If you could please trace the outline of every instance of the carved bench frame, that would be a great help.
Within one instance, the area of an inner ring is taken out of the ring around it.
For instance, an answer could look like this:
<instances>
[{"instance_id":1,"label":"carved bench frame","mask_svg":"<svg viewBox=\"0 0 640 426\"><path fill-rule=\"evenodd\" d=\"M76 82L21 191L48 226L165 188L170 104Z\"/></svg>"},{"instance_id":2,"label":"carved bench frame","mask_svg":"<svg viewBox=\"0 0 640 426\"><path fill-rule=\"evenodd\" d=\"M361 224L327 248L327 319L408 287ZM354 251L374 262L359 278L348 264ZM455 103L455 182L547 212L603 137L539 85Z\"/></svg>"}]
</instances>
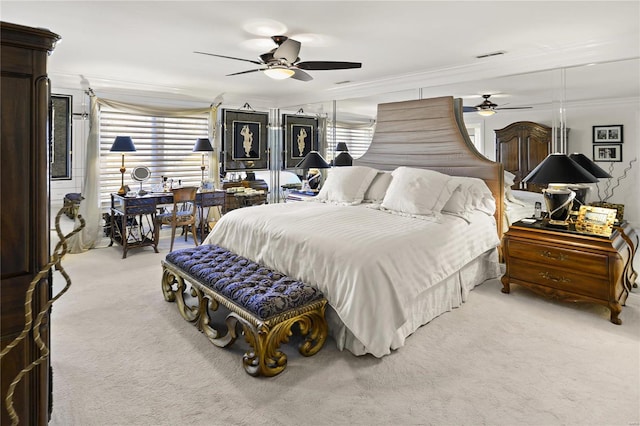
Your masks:
<instances>
[{"instance_id":1,"label":"carved bench frame","mask_svg":"<svg viewBox=\"0 0 640 426\"><path fill-rule=\"evenodd\" d=\"M253 314L199 281L172 263L162 260L163 273L162 280L162 291L166 302L176 302L181 315L185 320L193 323L217 347L227 347L234 343L238 336L236 326L240 324L247 342L251 348L243 355L243 365L247 373L253 376L275 376L284 370L287 364L287 356L279 350L280 343L289 341L293 325L297 323L301 334L306 337L297 350L304 356L311 356L317 353L323 346L328 333L325 317L326 299L321 299L266 319L260 319ZM231 311L226 318L227 334L221 335L210 323L209 309L216 311L221 304ZM185 294L197 298L197 305L189 306L185 301ZM186 282L192 285L188 288Z\"/></svg>"}]
</instances>

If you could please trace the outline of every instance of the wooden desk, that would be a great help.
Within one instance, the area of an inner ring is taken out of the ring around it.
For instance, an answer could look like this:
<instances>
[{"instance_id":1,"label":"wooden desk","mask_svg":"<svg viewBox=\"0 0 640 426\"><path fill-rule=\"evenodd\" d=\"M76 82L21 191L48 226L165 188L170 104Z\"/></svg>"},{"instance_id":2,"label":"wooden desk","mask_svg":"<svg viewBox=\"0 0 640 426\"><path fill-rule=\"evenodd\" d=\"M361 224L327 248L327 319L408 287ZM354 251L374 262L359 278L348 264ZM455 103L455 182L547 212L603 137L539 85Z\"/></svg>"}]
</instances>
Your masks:
<instances>
[{"instance_id":1,"label":"wooden desk","mask_svg":"<svg viewBox=\"0 0 640 426\"><path fill-rule=\"evenodd\" d=\"M111 202L110 221L111 227L109 247L115 242L123 246L123 259L126 258L128 250L132 248L151 246L157 254L158 241L154 237L154 219L159 205L174 203L172 193L152 193L143 196L133 197L127 197L116 194L111 194ZM225 206L225 191L216 190L209 192L198 192L196 196L196 202L200 210L200 232L201 240L203 239L205 230L204 209L214 206Z\"/></svg>"},{"instance_id":2,"label":"wooden desk","mask_svg":"<svg viewBox=\"0 0 640 426\"><path fill-rule=\"evenodd\" d=\"M506 266L506 271L502 279L503 288L501 292L509 293L511 283L524 286L544 296L566 301L599 303L610 309L610 321L615 324L622 324L618 317L630 291L629 280L629 264L632 260L632 254L621 232L615 229L610 237L597 236L566 230L545 227L541 221L530 225L518 222L512 225L504 236L503 249Z\"/></svg>"}]
</instances>

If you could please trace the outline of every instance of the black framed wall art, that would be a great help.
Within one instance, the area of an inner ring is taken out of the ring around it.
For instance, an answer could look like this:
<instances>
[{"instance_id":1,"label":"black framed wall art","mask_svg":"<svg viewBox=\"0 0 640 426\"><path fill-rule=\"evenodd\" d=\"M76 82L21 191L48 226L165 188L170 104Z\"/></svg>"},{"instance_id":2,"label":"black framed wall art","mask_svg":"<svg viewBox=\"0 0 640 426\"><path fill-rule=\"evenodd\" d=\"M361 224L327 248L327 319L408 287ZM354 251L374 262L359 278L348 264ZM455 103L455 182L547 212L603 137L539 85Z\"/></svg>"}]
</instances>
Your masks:
<instances>
[{"instance_id":1,"label":"black framed wall art","mask_svg":"<svg viewBox=\"0 0 640 426\"><path fill-rule=\"evenodd\" d=\"M222 113L224 126L223 140L224 156L224 171L236 171L250 169L268 169L268 126L268 113L262 112L224 109Z\"/></svg>"},{"instance_id":2,"label":"black framed wall art","mask_svg":"<svg viewBox=\"0 0 640 426\"><path fill-rule=\"evenodd\" d=\"M318 128L318 118L311 116L306 116L290 114L283 114L284 141L284 168L289 169L293 168L311 151L318 151L319 147L317 130Z\"/></svg>"},{"instance_id":3,"label":"black framed wall art","mask_svg":"<svg viewBox=\"0 0 640 426\"><path fill-rule=\"evenodd\" d=\"M72 178L72 95L51 95L49 126L50 150L50 178L53 180L68 180Z\"/></svg>"}]
</instances>

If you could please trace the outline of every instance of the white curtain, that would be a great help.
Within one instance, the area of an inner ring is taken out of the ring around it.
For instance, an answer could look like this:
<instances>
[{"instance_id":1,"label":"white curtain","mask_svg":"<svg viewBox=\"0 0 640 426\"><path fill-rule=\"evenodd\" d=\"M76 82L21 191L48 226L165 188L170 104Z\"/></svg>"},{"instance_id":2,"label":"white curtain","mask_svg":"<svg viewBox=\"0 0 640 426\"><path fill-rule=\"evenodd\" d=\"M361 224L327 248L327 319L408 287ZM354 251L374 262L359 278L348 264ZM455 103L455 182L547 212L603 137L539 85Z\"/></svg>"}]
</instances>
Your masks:
<instances>
[{"instance_id":1,"label":"white curtain","mask_svg":"<svg viewBox=\"0 0 640 426\"><path fill-rule=\"evenodd\" d=\"M86 150L86 165L84 182L82 192L84 199L81 203L78 212L86 221L86 227L69 239L69 253L80 253L95 247L101 239L101 234L103 229L99 196L100 186L100 169L99 165L100 157L100 136L99 132L100 116L100 106L106 106L124 112L141 115L175 117L190 116L207 113L209 117L209 139L214 143L213 159L210 171L217 187L219 186L219 173L218 150L215 136L217 111L218 105L202 108L181 109L146 106L99 98L92 94L91 101L90 128ZM76 217L76 226L79 226L79 221Z\"/></svg>"}]
</instances>

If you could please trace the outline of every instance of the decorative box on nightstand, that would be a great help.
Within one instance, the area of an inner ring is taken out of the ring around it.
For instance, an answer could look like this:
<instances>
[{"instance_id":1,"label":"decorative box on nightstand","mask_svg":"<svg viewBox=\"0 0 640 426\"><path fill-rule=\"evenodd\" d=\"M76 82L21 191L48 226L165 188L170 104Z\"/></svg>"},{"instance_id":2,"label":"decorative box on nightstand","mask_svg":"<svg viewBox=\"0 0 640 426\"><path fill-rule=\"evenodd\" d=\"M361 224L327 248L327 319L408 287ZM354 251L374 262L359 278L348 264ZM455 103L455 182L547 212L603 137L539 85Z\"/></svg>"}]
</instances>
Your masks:
<instances>
[{"instance_id":1,"label":"decorative box on nightstand","mask_svg":"<svg viewBox=\"0 0 640 426\"><path fill-rule=\"evenodd\" d=\"M290 202L303 201L308 199L313 198L318 195L318 191L309 191L295 190L291 190L287 192L286 198L286 202Z\"/></svg>"},{"instance_id":2,"label":"decorative box on nightstand","mask_svg":"<svg viewBox=\"0 0 640 426\"><path fill-rule=\"evenodd\" d=\"M575 228L563 229L546 227L542 220L532 224L527 224L520 222L513 224L504 236L503 248L506 271L502 279L503 288L501 292L509 293L511 284L522 285L544 296L565 301L597 303L608 307L611 312L610 319L613 324L622 324L619 315L631 289L629 270L634 250L625 239L619 229L615 229L609 237L578 233Z\"/></svg>"}]
</instances>

